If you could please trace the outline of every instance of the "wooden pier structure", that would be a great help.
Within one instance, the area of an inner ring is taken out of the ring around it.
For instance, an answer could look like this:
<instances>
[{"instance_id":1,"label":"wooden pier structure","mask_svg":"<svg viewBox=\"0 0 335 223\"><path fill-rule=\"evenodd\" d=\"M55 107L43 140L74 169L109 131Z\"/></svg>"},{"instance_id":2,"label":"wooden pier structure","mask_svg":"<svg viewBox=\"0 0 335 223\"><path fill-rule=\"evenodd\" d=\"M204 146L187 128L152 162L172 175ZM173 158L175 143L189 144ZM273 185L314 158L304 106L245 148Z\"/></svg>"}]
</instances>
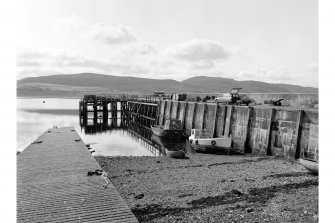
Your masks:
<instances>
[{"instance_id":1,"label":"wooden pier structure","mask_svg":"<svg viewBox=\"0 0 335 223\"><path fill-rule=\"evenodd\" d=\"M17 156L17 222L108 222L138 222L134 215L114 187L111 181L107 188L103 188L104 179L97 175L88 176L88 171L94 171L100 167L83 142L73 127L49 129Z\"/></svg>"},{"instance_id":2,"label":"wooden pier structure","mask_svg":"<svg viewBox=\"0 0 335 223\"><path fill-rule=\"evenodd\" d=\"M107 126L109 122L115 122L116 119L127 120L133 120L139 123L148 127L156 123L158 111L158 107L161 100L161 98L150 95L139 96L127 95L117 95L105 96L89 95L85 95L83 99L79 103L80 125L83 126L95 126L100 123L103 126Z\"/></svg>"}]
</instances>

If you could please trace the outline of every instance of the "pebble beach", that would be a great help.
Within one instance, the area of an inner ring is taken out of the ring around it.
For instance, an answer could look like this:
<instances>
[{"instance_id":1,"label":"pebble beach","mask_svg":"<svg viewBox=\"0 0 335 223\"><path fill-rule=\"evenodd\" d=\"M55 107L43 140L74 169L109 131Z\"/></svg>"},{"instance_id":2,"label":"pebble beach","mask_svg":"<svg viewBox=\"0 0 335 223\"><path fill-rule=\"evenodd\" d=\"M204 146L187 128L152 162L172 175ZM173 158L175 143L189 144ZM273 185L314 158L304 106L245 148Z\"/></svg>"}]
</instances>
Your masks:
<instances>
[{"instance_id":1,"label":"pebble beach","mask_svg":"<svg viewBox=\"0 0 335 223\"><path fill-rule=\"evenodd\" d=\"M117 189L140 222L318 222L319 218L318 207L318 176L311 174L302 166L296 162L274 157L249 155L221 155L201 153L191 153L184 159L174 159L166 156L154 157L127 157L119 156L113 157L95 156L102 169L108 173L108 178Z\"/></svg>"}]
</instances>

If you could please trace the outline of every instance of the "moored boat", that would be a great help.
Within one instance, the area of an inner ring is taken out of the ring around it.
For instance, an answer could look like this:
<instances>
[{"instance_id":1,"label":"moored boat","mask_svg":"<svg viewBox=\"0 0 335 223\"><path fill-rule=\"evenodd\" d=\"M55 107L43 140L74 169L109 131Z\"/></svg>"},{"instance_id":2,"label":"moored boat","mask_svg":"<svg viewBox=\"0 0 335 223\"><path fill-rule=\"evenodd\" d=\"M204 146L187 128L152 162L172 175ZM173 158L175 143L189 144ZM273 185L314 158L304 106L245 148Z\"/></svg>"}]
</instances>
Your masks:
<instances>
[{"instance_id":1,"label":"moored boat","mask_svg":"<svg viewBox=\"0 0 335 223\"><path fill-rule=\"evenodd\" d=\"M318 162L313 160L304 159L300 158L299 160L300 164L304 166L306 169L315 174L318 174Z\"/></svg>"},{"instance_id":2,"label":"moored boat","mask_svg":"<svg viewBox=\"0 0 335 223\"><path fill-rule=\"evenodd\" d=\"M151 137L151 141L155 144L156 144L158 149L162 152L163 155L166 155L172 158L185 158L185 146L183 146L184 144L175 140L165 140L160 137L153 134Z\"/></svg>"},{"instance_id":3,"label":"moored boat","mask_svg":"<svg viewBox=\"0 0 335 223\"><path fill-rule=\"evenodd\" d=\"M216 138L212 138L211 135L211 131L205 130L196 129L192 129L191 131L191 135L189 138L190 143L194 150L199 151L205 151L210 148L212 149L213 148L227 150L227 153L230 153L232 141L231 137L227 137L225 136Z\"/></svg>"},{"instance_id":4,"label":"moored boat","mask_svg":"<svg viewBox=\"0 0 335 223\"><path fill-rule=\"evenodd\" d=\"M177 119L173 119L169 120L166 120L164 127L162 126L155 125L151 126L151 131L152 129L153 134L164 138L170 138L179 139L185 137L185 132L183 128L182 129L181 121Z\"/></svg>"}]
</instances>

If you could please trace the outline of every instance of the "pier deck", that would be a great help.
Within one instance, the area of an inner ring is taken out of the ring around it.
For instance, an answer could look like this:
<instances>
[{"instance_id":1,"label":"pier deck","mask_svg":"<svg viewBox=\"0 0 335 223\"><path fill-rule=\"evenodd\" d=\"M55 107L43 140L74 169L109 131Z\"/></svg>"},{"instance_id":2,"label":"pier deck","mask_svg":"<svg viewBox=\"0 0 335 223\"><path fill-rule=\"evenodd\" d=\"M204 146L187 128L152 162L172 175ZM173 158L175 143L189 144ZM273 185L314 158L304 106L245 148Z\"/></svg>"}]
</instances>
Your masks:
<instances>
[{"instance_id":1,"label":"pier deck","mask_svg":"<svg viewBox=\"0 0 335 223\"><path fill-rule=\"evenodd\" d=\"M100 169L100 167L85 145L83 141L74 141L80 138L72 126L71 127L61 128L50 129L43 134L17 157L17 222L138 222L134 215L111 183L104 190L103 185L106 182L98 175L88 176L86 172Z\"/></svg>"}]
</instances>

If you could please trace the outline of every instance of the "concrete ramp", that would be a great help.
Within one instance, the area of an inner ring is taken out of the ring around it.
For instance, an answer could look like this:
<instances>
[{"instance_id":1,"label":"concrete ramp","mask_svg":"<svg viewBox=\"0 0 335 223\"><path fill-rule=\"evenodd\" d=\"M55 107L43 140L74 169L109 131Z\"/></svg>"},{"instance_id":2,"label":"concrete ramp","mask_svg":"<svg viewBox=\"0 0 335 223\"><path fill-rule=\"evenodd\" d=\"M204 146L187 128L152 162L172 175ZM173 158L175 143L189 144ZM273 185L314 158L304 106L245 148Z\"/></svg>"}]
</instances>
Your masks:
<instances>
[{"instance_id":1,"label":"concrete ramp","mask_svg":"<svg viewBox=\"0 0 335 223\"><path fill-rule=\"evenodd\" d=\"M106 182L98 175L88 176L86 172L100 169L100 167L72 126L64 128L50 129L43 134L33 143L20 154L17 157L17 222L138 222L122 198L110 182L105 190L102 185Z\"/></svg>"}]
</instances>

